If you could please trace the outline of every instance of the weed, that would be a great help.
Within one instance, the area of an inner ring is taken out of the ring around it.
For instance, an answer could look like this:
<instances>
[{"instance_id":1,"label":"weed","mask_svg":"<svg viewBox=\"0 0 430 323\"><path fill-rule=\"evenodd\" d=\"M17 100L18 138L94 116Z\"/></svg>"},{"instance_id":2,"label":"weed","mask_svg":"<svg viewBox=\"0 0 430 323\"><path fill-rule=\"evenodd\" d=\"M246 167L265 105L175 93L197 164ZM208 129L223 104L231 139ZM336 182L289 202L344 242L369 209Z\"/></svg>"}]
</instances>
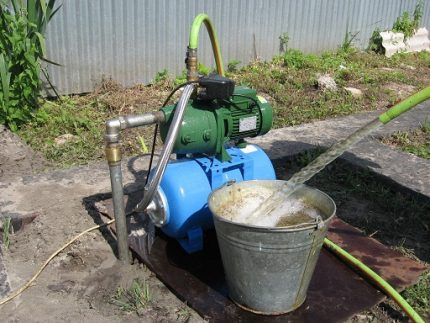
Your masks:
<instances>
[{"instance_id":1,"label":"weed","mask_svg":"<svg viewBox=\"0 0 430 323\"><path fill-rule=\"evenodd\" d=\"M414 32L416 31L420 24L423 13L423 1L419 0L416 5L414 10L413 17L411 17L408 11L403 12L401 16L397 18L393 25L392 30L396 32L402 32L405 36L406 39L412 37Z\"/></svg>"},{"instance_id":2,"label":"weed","mask_svg":"<svg viewBox=\"0 0 430 323\"><path fill-rule=\"evenodd\" d=\"M227 71L231 73L237 72L238 68L238 65L242 62L238 60L231 60L233 61L229 61L227 67Z\"/></svg>"},{"instance_id":3,"label":"weed","mask_svg":"<svg viewBox=\"0 0 430 323\"><path fill-rule=\"evenodd\" d=\"M46 1L42 0L29 0L24 2L17 0L11 0L12 10L5 1L0 1L0 33L8 36L2 36L0 43L0 123L9 127L12 131L16 131L23 124L33 117L36 109L39 105L39 93L41 82L40 75L41 71L40 60L46 58L46 50L44 34L47 24L59 8L54 9L55 0Z\"/></svg>"},{"instance_id":4,"label":"weed","mask_svg":"<svg viewBox=\"0 0 430 323\"><path fill-rule=\"evenodd\" d=\"M285 53L283 57L285 66L297 69L300 69L312 67L316 66L316 64L318 60L317 56L310 54L305 54L302 52L296 49L290 49L285 52Z\"/></svg>"},{"instance_id":5,"label":"weed","mask_svg":"<svg viewBox=\"0 0 430 323\"><path fill-rule=\"evenodd\" d=\"M326 151L326 148L318 146L316 148L303 151L296 156L296 162L300 167L304 167L306 166L324 152Z\"/></svg>"},{"instance_id":6,"label":"weed","mask_svg":"<svg viewBox=\"0 0 430 323\"><path fill-rule=\"evenodd\" d=\"M168 71L167 69L163 69L162 71L157 72L156 77L155 75L154 81L156 84L164 81L168 79L169 78Z\"/></svg>"},{"instance_id":7,"label":"weed","mask_svg":"<svg viewBox=\"0 0 430 323\"><path fill-rule=\"evenodd\" d=\"M134 312L138 313L148 305L152 302L152 296L148 285L144 280L143 282L138 279L134 279L130 287L126 289L121 287L117 289L115 294L112 298L112 303L118 306L122 310L126 312Z\"/></svg>"},{"instance_id":8,"label":"weed","mask_svg":"<svg viewBox=\"0 0 430 323\"><path fill-rule=\"evenodd\" d=\"M430 271L422 274L416 285L406 289L402 294L410 305L419 312L424 313L429 311L430 305Z\"/></svg>"},{"instance_id":9,"label":"weed","mask_svg":"<svg viewBox=\"0 0 430 323\"><path fill-rule=\"evenodd\" d=\"M191 313L188 307L186 306L179 308L176 312L177 316L177 320L181 320L180 321L185 323L189 322L189 321L191 317Z\"/></svg>"},{"instance_id":10,"label":"weed","mask_svg":"<svg viewBox=\"0 0 430 323\"><path fill-rule=\"evenodd\" d=\"M285 32L281 35L279 36L280 44L280 51L282 52L286 52L288 48L288 43L290 39L288 34L289 33Z\"/></svg>"},{"instance_id":11,"label":"weed","mask_svg":"<svg viewBox=\"0 0 430 323\"><path fill-rule=\"evenodd\" d=\"M2 241L4 246L6 250L9 248L10 242L10 234L12 233L13 229L12 225L11 224L11 218L9 217L7 217L3 219L2 228Z\"/></svg>"},{"instance_id":12,"label":"weed","mask_svg":"<svg viewBox=\"0 0 430 323\"><path fill-rule=\"evenodd\" d=\"M408 132L404 131L400 131L396 132L389 137L382 138L382 142L388 144L393 145L399 148L404 151L414 154L421 158L430 159L430 122L426 120L419 128Z\"/></svg>"},{"instance_id":13,"label":"weed","mask_svg":"<svg viewBox=\"0 0 430 323\"><path fill-rule=\"evenodd\" d=\"M376 28L373 32L369 40L368 50L371 51L375 52L379 54L384 54L385 49L383 48L382 43L382 36L380 35L381 31L379 28Z\"/></svg>"},{"instance_id":14,"label":"weed","mask_svg":"<svg viewBox=\"0 0 430 323\"><path fill-rule=\"evenodd\" d=\"M33 120L22 127L19 131L20 136L29 144L37 147L45 156L49 160L64 166L75 165L84 163L91 159L103 157L103 125L108 116L104 106L97 106L96 102L77 108L77 102L72 98L64 97L62 104L56 104L48 101L36 112ZM66 133L75 135L78 139L62 145L55 144L55 138Z\"/></svg>"},{"instance_id":15,"label":"weed","mask_svg":"<svg viewBox=\"0 0 430 323\"><path fill-rule=\"evenodd\" d=\"M143 154L144 154L148 153L148 149L145 143L143 136L140 136L140 134L137 138L140 145L140 149Z\"/></svg>"},{"instance_id":16,"label":"weed","mask_svg":"<svg viewBox=\"0 0 430 323\"><path fill-rule=\"evenodd\" d=\"M359 32L355 32L355 33L350 32L349 33L348 28L345 34L344 39L340 47L340 50L345 53L347 53L354 49L352 45L354 40L357 36L358 36Z\"/></svg>"}]
</instances>

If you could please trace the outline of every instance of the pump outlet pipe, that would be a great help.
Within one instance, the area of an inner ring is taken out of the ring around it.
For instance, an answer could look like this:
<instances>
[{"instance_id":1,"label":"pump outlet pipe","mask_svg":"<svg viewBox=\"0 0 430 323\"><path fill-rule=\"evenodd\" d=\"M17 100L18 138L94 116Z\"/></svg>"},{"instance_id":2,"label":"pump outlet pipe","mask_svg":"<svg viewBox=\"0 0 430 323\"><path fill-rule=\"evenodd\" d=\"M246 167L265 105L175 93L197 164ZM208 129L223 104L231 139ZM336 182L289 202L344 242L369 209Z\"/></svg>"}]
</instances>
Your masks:
<instances>
[{"instance_id":1,"label":"pump outlet pipe","mask_svg":"<svg viewBox=\"0 0 430 323\"><path fill-rule=\"evenodd\" d=\"M224 76L224 72L223 61L221 54L218 38L214 27L208 15L201 12L194 20L192 24L189 39L189 43L186 56L187 78L188 81L194 81L198 80L198 67L197 50L199 39L199 32L202 24L204 23L210 38L211 43L217 69L218 75Z\"/></svg>"},{"instance_id":2,"label":"pump outlet pipe","mask_svg":"<svg viewBox=\"0 0 430 323\"><path fill-rule=\"evenodd\" d=\"M430 85L422 90L414 94L397 104L379 116L379 120L384 124L386 124L418 104L430 99Z\"/></svg>"}]
</instances>

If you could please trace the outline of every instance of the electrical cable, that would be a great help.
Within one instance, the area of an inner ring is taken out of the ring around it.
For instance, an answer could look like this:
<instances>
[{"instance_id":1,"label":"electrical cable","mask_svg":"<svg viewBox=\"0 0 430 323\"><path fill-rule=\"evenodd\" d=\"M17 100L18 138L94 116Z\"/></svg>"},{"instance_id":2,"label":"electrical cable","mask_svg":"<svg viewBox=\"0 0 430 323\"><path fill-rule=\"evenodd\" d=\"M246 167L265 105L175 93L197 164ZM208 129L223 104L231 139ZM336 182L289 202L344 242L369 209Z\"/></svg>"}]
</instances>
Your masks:
<instances>
[{"instance_id":1,"label":"electrical cable","mask_svg":"<svg viewBox=\"0 0 430 323\"><path fill-rule=\"evenodd\" d=\"M241 94L232 94L232 96L241 97L246 98L254 102L257 106L258 107L259 107L259 103L258 100L255 99L249 96Z\"/></svg>"}]
</instances>

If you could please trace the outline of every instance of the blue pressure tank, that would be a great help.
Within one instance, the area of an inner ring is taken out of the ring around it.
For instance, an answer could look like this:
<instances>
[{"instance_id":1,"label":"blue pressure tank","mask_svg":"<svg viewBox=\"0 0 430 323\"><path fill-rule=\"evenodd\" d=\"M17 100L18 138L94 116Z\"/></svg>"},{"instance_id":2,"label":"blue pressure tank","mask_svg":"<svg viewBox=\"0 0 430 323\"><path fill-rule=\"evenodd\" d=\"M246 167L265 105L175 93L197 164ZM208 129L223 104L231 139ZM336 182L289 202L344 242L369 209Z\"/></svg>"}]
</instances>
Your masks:
<instances>
[{"instance_id":1,"label":"blue pressure tank","mask_svg":"<svg viewBox=\"0 0 430 323\"><path fill-rule=\"evenodd\" d=\"M207 205L208 197L213 190L232 180L238 182L245 180L263 179L268 180L276 179L273 166L270 160L263 150L255 145L249 144L244 148L235 147L227 148L227 152L231 157L231 161L221 162L214 157L182 158L168 163L157 193L157 198L163 206L164 216L163 221L158 223L164 233L171 237L176 238L189 254L203 249L203 230L214 227L212 217Z\"/></svg>"}]
</instances>

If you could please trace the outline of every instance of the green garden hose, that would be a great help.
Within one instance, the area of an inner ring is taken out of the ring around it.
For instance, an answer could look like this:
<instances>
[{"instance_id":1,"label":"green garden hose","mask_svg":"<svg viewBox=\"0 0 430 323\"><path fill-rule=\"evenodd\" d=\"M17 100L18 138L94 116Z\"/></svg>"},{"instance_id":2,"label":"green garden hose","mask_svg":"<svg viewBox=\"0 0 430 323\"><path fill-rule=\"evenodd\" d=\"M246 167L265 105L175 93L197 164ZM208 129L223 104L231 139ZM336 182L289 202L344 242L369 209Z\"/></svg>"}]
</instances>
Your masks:
<instances>
[{"instance_id":1,"label":"green garden hose","mask_svg":"<svg viewBox=\"0 0 430 323\"><path fill-rule=\"evenodd\" d=\"M207 29L211 42L216 64L218 74L224 77L225 73L224 74L223 60L221 54L220 48L216 32L210 19L207 14L201 13L193 21L190 33L189 40L189 44L188 49L197 49L198 45L200 26L204 23Z\"/></svg>"},{"instance_id":2,"label":"green garden hose","mask_svg":"<svg viewBox=\"0 0 430 323\"><path fill-rule=\"evenodd\" d=\"M425 323L418 313L414 310L400 294L387 282L370 268L353 256L339 246L334 243L325 237L324 242L324 246L332 252L338 256L345 262L351 265L356 268L368 278L372 280L377 286L394 300L403 310L409 317L413 322L421 323Z\"/></svg>"},{"instance_id":3,"label":"green garden hose","mask_svg":"<svg viewBox=\"0 0 430 323\"><path fill-rule=\"evenodd\" d=\"M416 105L430 98L430 86L412 95L394 106L379 116L379 120L384 124L389 122L403 113L409 110Z\"/></svg>"}]
</instances>

